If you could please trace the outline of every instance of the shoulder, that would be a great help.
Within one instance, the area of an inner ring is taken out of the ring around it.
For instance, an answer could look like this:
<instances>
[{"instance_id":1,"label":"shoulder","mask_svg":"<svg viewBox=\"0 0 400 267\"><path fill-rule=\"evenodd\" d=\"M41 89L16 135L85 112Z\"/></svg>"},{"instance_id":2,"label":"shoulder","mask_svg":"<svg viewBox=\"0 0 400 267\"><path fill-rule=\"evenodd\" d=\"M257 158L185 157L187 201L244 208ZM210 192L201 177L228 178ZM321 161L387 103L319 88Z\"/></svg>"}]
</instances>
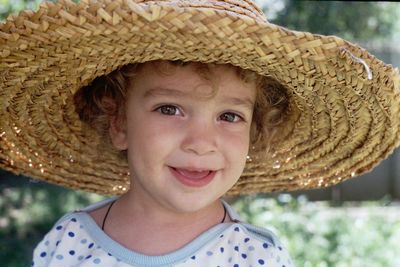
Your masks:
<instances>
[{"instance_id":1,"label":"shoulder","mask_svg":"<svg viewBox=\"0 0 400 267\"><path fill-rule=\"evenodd\" d=\"M223 230L212 238L193 255L187 259L190 265L181 265L184 266L198 267L203 266L246 266L293 267L292 262L287 252L281 244L275 234L266 229L239 222L234 223L227 223L217 226Z\"/></svg>"},{"instance_id":2,"label":"shoulder","mask_svg":"<svg viewBox=\"0 0 400 267\"><path fill-rule=\"evenodd\" d=\"M242 223L238 224L241 225L242 229L250 236L262 242L265 242L274 247L278 248L281 244L280 240L279 239L275 233L270 230L269 229L256 226L246 223Z\"/></svg>"},{"instance_id":3,"label":"shoulder","mask_svg":"<svg viewBox=\"0 0 400 267\"><path fill-rule=\"evenodd\" d=\"M72 212L66 214L57 221L46 235L44 239L49 240L47 241L54 240L59 240L63 239L67 236L72 237L76 236L83 229L81 215L79 212Z\"/></svg>"},{"instance_id":4,"label":"shoulder","mask_svg":"<svg viewBox=\"0 0 400 267\"><path fill-rule=\"evenodd\" d=\"M271 231L265 228L260 227L252 225L252 224L245 223L236 212L227 202L223 201L223 203L227 210L230 217L235 223L234 229L237 233L240 228L247 236L248 234L248 238L252 237L261 242L265 242L269 244L270 246L277 247L281 245L279 240L277 236Z\"/></svg>"},{"instance_id":5,"label":"shoulder","mask_svg":"<svg viewBox=\"0 0 400 267\"><path fill-rule=\"evenodd\" d=\"M63 250L67 247L72 247L72 243L74 243L78 240L81 241L82 232L81 223L76 213L68 213L61 218L57 222L36 247L33 253L33 257L32 266L48 266L52 260L56 259L59 260L64 260L68 258L59 253L60 249ZM75 254L75 250L69 250L70 255Z\"/></svg>"},{"instance_id":6,"label":"shoulder","mask_svg":"<svg viewBox=\"0 0 400 267\"><path fill-rule=\"evenodd\" d=\"M32 266L48 266L50 262L55 260L67 265L67 259L79 259L80 256L85 254L90 255L88 252L94 249L97 243L92 234L95 223L88 213L99 208L108 203L109 199L95 204L83 209L68 213L61 217L39 243L36 247L33 253L33 259Z\"/></svg>"},{"instance_id":7,"label":"shoulder","mask_svg":"<svg viewBox=\"0 0 400 267\"><path fill-rule=\"evenodd\" d=\"M225 232L225 234L229 235L230 239L231 240L237 243L243 243L243 245L247 244L254 244L261 245L261 247L273 249L282 249L282 245L280 241L276 235L271 231L265 228L258 227L247 223L238 222L232 224Z\"/></svg>"},{"instance_id":8,"label":"shoulder","mask_svg":"<svg viewBox=\"0 0 400 267\"><path fill-rule=\"evenodd\" d=\"M284 266L289 267L294 266L288 252L282 244L278 237L270 230L245 223L235 223L231 227L228 243L232 243L234 255L237 255L237 260L242 262L259 264L268 263L268 266Z\"/></svg>"}]
</instances>

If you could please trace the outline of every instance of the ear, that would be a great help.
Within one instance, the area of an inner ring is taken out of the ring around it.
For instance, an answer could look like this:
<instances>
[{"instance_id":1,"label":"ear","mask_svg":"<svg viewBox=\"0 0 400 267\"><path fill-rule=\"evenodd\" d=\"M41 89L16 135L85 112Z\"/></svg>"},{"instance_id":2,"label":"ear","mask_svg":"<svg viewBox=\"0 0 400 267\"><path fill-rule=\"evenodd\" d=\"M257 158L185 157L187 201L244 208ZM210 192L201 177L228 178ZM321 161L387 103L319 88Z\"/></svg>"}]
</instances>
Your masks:
<instances>
[{"instance_id":1,"label":"ear","mask_svg":"<svg viewBox=\"0 0 400 267\"><path fill-rule=\"evenodd\" d=\"M128 146L128 142L126 125L124 120L118 116L111 116L110 118L110 122L109 133L111 141L114 147L119 150L127 150Z\"/></svg>"}]
</instances>

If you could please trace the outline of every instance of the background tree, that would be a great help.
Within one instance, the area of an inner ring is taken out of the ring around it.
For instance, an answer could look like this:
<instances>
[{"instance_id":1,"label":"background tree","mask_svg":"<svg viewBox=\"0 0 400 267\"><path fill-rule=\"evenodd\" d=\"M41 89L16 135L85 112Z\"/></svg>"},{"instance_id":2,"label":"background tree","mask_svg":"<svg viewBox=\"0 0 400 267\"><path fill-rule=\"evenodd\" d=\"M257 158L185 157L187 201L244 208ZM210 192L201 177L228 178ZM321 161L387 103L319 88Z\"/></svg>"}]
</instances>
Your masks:
<instances>
[{"instance_id":1,"label":"background tree","mask_svg":"<svg viewBox=\"0 0 400 267\"><path fill-rule=\"evenodd\" d=\"M336 35L352 41L367 42L371 40L381 40L386 39L394 33L397 21L399 4L387 2L362 2L364 3L349 1L307 1L283 0L282 9L277 12L271 22L285 26L291 29L305 31L327 35Z\"/></svg>"}]
</instances>

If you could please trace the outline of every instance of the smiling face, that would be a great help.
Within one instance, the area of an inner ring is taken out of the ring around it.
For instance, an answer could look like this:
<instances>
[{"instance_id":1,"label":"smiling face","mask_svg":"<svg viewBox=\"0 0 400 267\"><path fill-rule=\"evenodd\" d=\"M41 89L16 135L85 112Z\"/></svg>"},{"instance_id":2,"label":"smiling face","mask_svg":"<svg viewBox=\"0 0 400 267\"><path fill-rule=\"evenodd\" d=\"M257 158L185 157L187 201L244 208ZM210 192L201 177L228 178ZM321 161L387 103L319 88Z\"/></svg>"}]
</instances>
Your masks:
<instances>
[{"instance_id":1,"label":"smiling face","mask_svg":"<svg viewBox=\"0 0 400 267\"><path fill-rule=\"evenodd\" d=\"M128 151L128 162L130 170L132 187L130 192L147 204L152 203L177 212L192 212L204 208L213 203L229 190L239 178L244 168L249 147L250 129L256 92L255 84L246 84L238 78L234 68L222 64L210 69L211 79L205 79L200 76L194 64L183 66L172 66L173 72L167 75L154 71L152 64L146 63L133 80L127 97L125 119L124 123L111 122L111 141L117 149Z\"/></svg>"}]
</instances>

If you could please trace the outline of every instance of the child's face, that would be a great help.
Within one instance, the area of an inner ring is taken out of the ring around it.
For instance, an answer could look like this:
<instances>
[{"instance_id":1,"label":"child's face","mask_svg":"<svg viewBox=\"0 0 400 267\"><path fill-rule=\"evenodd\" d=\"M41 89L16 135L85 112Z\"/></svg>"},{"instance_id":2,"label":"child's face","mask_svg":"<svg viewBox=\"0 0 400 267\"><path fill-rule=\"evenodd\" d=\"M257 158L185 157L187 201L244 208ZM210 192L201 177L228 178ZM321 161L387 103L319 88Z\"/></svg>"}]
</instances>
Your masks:
<instances>
[{"instance_id":1,"label":"child's face","mask_svg":"<svg viewBox=\"0 0 400 267\"><path fill-rule=\"evenodd\" d=\"M122 125L111 130L112 141L118 149L127 149L132 185L131 192L148 203L153 202L178 212L187 212L199 210L214 202L232 187L239 178L244 168L249 147L249 137L256 91L255 85L242 82L231 67L219 66L210 73L216 89L212 89L212 82L206 81L198 75L194 66L174 67L174 74L167 75L154 71L154 67L147 63L134 79L134 83L128 93L126 106L126 125Z\"/></svg>"}]
</instances>

